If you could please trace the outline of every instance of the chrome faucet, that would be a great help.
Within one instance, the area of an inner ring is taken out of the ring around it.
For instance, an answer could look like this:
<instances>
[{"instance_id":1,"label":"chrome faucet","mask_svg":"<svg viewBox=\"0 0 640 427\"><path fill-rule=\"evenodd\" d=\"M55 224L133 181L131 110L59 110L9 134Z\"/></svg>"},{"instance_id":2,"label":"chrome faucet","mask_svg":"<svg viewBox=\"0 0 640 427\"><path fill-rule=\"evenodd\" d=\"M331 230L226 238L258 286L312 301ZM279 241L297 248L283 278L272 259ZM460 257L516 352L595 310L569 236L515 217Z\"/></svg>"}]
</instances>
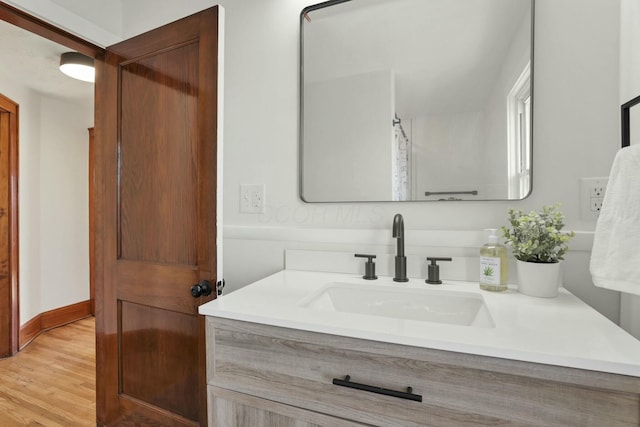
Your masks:
<instances>
[{"instance_id":1,"label":"chrome faucet","mask_svg":"<svg viewBox=\"0 0 640 427\"><path fill-rule=\"evenodd\" d=\"M396 214L393 220L392 233L392 237L397 239L397 253L395 257L395 274L393 280L397 282L406 282L409 280L406 275L406 258L404 252L404 222L401 214Z\"/></svg>"}]
</instances>

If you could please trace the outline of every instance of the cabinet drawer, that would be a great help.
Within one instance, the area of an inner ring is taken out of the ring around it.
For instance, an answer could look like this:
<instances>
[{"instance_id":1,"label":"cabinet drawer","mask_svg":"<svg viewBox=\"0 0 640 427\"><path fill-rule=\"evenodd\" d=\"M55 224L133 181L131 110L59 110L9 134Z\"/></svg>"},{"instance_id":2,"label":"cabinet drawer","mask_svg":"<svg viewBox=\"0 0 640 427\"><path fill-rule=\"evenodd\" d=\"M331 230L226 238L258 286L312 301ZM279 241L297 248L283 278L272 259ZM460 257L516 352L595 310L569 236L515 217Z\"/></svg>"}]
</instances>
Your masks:
<instances>
[{"instance_id":1,"label":"cabinet drawer","mask_svg":"<svg viewBox=\"0 0 640 427\"><path fill-rule=\"evenodd\" d=\"M364 427L365 425L303 409L260 398L215 387L208 385L209 427L296 427Z\"/></svg>"},{"instance_id":2,"label":"cabinet drawer","mask_svg":"<svg viewBox=\"0 0 640 427\"><path fill-rule=\"evenodd\" d=\"M619 426L640 424L640 383L638 379L616 375L398 345L208 317L208 384L215 386L338 417L372 425L435 426L468 425L510 425ZM391 390L405 391L412 386L412 393L423 397L421 402L333 385L333 378L343 379L348 374L351 381Z\"/></svg>"}]
</instances>

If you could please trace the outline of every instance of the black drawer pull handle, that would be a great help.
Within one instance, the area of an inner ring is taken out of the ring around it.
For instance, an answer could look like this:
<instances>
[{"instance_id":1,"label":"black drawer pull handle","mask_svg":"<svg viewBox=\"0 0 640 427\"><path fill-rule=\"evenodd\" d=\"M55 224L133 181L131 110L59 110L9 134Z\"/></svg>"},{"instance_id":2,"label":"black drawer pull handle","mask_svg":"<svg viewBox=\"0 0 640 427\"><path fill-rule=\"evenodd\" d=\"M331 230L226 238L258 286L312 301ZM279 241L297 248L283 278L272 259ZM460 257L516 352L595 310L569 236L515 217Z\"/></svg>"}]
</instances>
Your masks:
<instances>
[{"instance_id":1,"label":"black drawer pull handle","mask_svg":"<svg viewBox=\"0 0 640 427\"><path fill-rule=\"evenodd\" d=\"M379 387L353 382L350 381L350 376L346 375L344 379L333 378L333 384L335 385L366 391L379 394L420 402L422 402L422 395L412 394L412 387L407 387L407 391L405 392L387 389Z\"/></svg>"}]
</instances>

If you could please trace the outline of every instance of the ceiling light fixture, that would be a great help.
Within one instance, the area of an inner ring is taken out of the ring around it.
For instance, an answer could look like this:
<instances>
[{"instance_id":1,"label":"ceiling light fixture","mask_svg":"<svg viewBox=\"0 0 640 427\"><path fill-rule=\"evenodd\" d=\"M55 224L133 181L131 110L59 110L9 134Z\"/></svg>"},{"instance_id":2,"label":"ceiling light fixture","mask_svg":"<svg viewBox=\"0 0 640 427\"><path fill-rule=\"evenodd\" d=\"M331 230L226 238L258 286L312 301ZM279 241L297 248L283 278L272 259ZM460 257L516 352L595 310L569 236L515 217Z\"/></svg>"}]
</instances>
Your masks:
<instances>
[{"instance_id":1,"label":"ceiling light fixture","mask_svg":"<svg viewBox=\"0 0 640 427\"><path fill-rule=\"evenodd\" d=\"M94 60L87 56L77 52L66 52L61 55L60 62L60 70L65 74L73 78L87 82L95 82L95 75Z\"/></svg>"}]
</instances>

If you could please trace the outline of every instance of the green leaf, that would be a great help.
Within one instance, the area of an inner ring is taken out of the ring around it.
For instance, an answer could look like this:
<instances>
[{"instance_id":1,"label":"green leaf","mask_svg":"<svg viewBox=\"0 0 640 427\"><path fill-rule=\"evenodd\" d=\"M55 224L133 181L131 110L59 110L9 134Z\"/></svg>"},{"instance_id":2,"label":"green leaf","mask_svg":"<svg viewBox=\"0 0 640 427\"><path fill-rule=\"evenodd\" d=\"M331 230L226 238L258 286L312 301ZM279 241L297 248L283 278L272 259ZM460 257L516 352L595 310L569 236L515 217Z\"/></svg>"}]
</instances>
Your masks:
<instances>
[{"instance_id":1,"label":"green leaf","mask_svg":"<svg viewBox=\"0 0 640 427\"><path fill-rule=\"evenodd\" d=\"M483 275L486 276L493 276L494 272L493 268L489 266L488 266L483 269Z\"/></svg>"}]
</instances>

